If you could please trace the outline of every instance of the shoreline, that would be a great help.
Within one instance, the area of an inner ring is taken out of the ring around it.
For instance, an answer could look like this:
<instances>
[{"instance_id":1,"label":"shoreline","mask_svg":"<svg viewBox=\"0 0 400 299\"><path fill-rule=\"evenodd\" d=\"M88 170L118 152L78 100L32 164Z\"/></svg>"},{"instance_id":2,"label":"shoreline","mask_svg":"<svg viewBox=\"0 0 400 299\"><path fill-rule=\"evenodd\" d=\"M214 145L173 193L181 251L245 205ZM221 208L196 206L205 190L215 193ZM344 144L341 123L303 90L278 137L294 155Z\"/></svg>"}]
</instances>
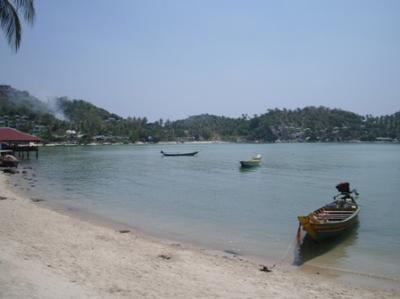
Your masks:
<instances>
[{"instance_id":1,"label":"shoreline","mask_svg":"<svg viewBox=\"0 0 400 299\"><path fill-rule=\"evenodd\" d=\"M286 267L277 267L270 273L261 272L257 263L246 257L197 248L188 244L184 245L148 235L141 231L116 222L113 227L108 220L101 224L95 214L92 220L84 214L77 218L76 211L51 207L52 203L34 203L28 198L14 191L7 183L7 175L0 173L0 180L0 205L0 298L11 298L32 297L43 298L130 298L134 297L157 298L213 298L217 297L236 298L274 298L298 298L306 296L316 298L395 298L400 296L400 289L371 284L368 277L359 276L360 283L343 283L340 277L345 275L332 271L303 266L299 269ZM125 229L130 231L125 233L118 231Z\"/></svg>"},{"instance_id":2,"label":"shoreline","mask_svg":"<svg viewBox=\"0 0 400 299\"><path fill-rule=\"evenodd\" d=\"M326 274L338 277L347 275L381 281L385 281L389 283L400 283L398 279L388 276L372 273L363 272L340 268L318 265L303 264L299 266L288 261L290 254L294 248L292 244L284 257L280 256L278 258L268 259L262 257L245 254L228 249L216 248L211 248L213 245L205 246L198 243L173 239L173 237L169 237L162 234L151 231L106 217L106 216L96 214L89 211L80 209L64 203L55 201L51 202L45 199L35 198L40 203L32 202L37 206L54 211L59 214L68 216L76 219L80 221L87 222L93 225L116 231L124 230L128 230L138 236L165 245L169 245L178 246L184 249L208 253L213 255L222 256L227 256L241 260L245 260L257 265L261 264L270 266L276 264L282 267L286 270L295 270L307 272L320 272L320 274ZM20 190L11 190L17 196L31 201L33 200L24 195L24 192ZM8 184L7 188L14 188Z\"/></svg>"},{"instance_id":3,"label":"shoreline","mask_svg":"<svg viewBox=\"0 0 400 299\"><path fill-rule=\"evenodd\" d=\"M264 142L259 141L249 142L237 142L233 141L213 140L208 140L206 141L187 141L183 142L177 141L161 141L156 143L150 142L132 142L128 143L114 142L95 142L86 144L70 143L65 142L57 143L38 144L37 146L42 147L52 147L85 146L110 146L123 145L130 146L153 145L158 145L162 146L173 145L198 145L221 144L286 144L376 144L399 145L400 141L363 141L359 140L339 141L319 141L311 142L307 141L285 140L281 140L273 142Z\"/></svg>"}]
</instances>

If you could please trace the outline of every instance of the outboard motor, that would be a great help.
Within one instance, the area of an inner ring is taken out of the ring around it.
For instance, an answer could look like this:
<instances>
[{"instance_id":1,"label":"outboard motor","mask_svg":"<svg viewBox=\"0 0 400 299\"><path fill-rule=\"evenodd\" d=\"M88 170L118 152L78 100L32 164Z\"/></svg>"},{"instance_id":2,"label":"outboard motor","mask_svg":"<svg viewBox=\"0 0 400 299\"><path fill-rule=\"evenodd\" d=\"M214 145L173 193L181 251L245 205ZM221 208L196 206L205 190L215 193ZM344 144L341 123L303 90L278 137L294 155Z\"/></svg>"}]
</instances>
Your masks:
<instances>
[{"instance_id":1,"label":"outboard motor","mask_svg":"<svg viewBox=\"0 0 400 299\"><path fill-rule=\"evenodd\" d=\"M343 182L336 185L336 188L339 192L344 193L351 193L350 188L350 184L347 182Z\"/></svg>"},{"instance_id":2,"label":"outboard motor","mask_svg":"<svg viewBox=\"0 0 400 299\"><path fill-rule=\"evenodd\" d=\"M356 190L350 190L350 184L347 182L342 182L337 185L336 184L336 189L341 193L333 197L339 203L339 205L343 207L343 205L347 202L355 203L355 198L354 200L353 194L353 192L355 196L358 196L358 194Z\"/></svg>"}]
</instances>

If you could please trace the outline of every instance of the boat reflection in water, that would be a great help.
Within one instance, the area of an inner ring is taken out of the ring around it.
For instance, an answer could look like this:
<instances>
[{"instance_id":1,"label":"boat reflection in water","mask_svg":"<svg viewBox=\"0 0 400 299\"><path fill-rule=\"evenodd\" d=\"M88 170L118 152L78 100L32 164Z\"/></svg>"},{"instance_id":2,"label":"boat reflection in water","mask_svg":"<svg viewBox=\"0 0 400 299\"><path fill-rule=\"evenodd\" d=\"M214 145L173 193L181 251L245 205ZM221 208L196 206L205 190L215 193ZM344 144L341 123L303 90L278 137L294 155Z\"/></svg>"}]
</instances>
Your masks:
<instances>
[{"instance_id":1,"label":"boat reflection in water","mask_svg":"<svg viewBox=\"0 0 400 299\"><path fill-rule=\"evenodd\" d=\"M301 242L301 243L296 246L294 254L294 259L293 264L299 266L311 260L335 250L335 255L331 255L337 258L346 256L346 249L350 246L356 241L358 237L358 233L359 221L357 220L352 227L335 238L324 240L324 242L317 242L312 239L307 233Z\"/></svg>"},{"instance_id":2,"label":"boat reflection in water","mask_svg":"<svg viewBox=\"0 0 400 299\"><path fill-rule=\"evenodd\" d=\"M255 172L257 171L259 167L242 167L240 166L238 167L240 172L243 173L248 173Z\"/></svg>"}]
</instances>

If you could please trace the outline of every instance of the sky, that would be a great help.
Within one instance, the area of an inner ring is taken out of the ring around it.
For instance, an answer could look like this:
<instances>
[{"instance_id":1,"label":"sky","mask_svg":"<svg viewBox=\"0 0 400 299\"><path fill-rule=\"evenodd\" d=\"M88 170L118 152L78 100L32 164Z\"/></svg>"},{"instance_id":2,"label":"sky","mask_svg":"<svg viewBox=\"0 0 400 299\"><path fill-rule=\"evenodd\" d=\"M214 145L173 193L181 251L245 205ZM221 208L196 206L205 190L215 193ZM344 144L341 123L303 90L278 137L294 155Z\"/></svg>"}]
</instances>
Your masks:
<instances>
[{"instance_id":1,"label":"sky","mask_svg":"<svg viewBox=\"0 0 400 299\"><path fill-rule=\"evenodd\" d=\"M167 119L174 120L204 113L237 117L243 114L261 114L272 108L294 108L315 105L348 110L361 114L384 115L400 111L400 1L394 0L279 1L191 0L120 0L116 1L96 0L41 0L35 1L36 19L33 27L24 24L21 48L16 54L7 43L4 34L0 31L0 84L8 84L18 89L25 90L45 101L58 96L67 96L74 99L83 99L122 116L142 116L150 120Z\"/></svg>"}]
</instances>

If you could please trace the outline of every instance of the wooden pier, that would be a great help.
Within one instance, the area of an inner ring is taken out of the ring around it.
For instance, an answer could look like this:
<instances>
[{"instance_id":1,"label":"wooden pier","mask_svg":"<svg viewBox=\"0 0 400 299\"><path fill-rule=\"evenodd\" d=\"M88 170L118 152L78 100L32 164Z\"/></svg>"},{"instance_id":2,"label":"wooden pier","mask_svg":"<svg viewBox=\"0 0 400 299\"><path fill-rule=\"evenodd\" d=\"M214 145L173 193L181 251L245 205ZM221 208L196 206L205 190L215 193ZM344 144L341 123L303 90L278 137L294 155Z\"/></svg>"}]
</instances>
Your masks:
<instances>
[{"instance_id":1,"label":"wooden pier","mask_svg":"<svg viewBox=\"0 0 400 299\"><path fill-rule=\"evenodd\" d=\"M12 128L0 128L0 139L1 149L6 150L11 150L14 156L18 156L21 159L30 158L30 153L34 151L37 160L38 154L39 151L38 146L30 144L33 143L41 142L41 139L35 136L27 134Z\"/></svg>"},{"instance_id":2,"label":"wooden pier","mask_svg":"<svg viewBox=\"0 0 400 299\"><path fill-rule=\"evenodd\" d=\"M36 157L37 160L38 158L39 152L39 148L38 146L22 145L14 145L12 146L8 146L7 149L12 150L14 156L19 156L17 157L23 160L26 159L24 158L30 159L30 152L34 152L34 154Z\"/></svg>"}]
</instances>

